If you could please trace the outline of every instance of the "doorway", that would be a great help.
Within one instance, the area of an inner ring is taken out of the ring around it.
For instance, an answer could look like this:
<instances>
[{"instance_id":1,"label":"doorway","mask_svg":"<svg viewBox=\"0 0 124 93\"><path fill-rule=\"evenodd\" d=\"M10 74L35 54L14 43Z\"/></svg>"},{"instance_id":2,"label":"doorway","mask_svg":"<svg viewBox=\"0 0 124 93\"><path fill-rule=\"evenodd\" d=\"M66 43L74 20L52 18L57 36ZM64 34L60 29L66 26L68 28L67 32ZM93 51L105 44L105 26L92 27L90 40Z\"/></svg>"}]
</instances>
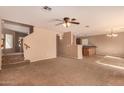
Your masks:
<instances>
[{"instance_id":1,"label":"doorway","mask_svg":"<svg viewBox=\"0 0 124 93\"><path fill-rule=\"evenodd\" d=\"M2 53L5 54L14 52L14 32L10 32L12 31L8 32L10 31L4 31L3 33L2 31L2 36L4 41L3 42L3 46Z\"/></svg>"},{"instance_id":2,"label":"doorway","mask_svg":"<svg viewBox=\"0 0 124 93\"><path fill-rule=\"evenodd\" d=\"M5 55L9 53L12 53L23 52L23 38L28 35L25 33L18 32L7 29L4 29L2 33L3 41L3 46L2 53Z\"/></svg>"},{"instance_id":3,"label":"doorway","mask_svg":"<svg viewBox=\"0 0 124 93\"><path fill-rule=\"evenodd\" d=\"M15 22L4 20L3 19L2 26L2 50L1 48L2 52L2 68L7 67L11 65L15 65L20 64L26 62L24 59L23 48L23 38L27 36L28 35L33 32L33 26L28 25Z\"/></svg>"}]
</instances>

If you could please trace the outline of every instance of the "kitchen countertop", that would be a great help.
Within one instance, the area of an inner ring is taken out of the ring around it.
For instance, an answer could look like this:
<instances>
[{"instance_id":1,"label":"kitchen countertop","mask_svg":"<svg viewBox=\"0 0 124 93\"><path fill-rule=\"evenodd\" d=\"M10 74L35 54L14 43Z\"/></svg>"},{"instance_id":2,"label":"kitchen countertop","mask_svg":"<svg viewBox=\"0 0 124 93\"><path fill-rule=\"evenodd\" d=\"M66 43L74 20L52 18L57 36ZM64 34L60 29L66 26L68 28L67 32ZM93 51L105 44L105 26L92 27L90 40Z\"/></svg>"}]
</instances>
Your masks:
<instances>
[{"instance_id":1,"label":"kitchen countertop","mask_svg":"<svg viewBox=\"0 0 124 93\"><path fill-rule=\"evenodd\" d=\"M90 45L86 45L82 47L87 47L85 48L89 47L87 48L91 47L95 47L96 49L96 46Z\"/></svg>"}]
</instances>

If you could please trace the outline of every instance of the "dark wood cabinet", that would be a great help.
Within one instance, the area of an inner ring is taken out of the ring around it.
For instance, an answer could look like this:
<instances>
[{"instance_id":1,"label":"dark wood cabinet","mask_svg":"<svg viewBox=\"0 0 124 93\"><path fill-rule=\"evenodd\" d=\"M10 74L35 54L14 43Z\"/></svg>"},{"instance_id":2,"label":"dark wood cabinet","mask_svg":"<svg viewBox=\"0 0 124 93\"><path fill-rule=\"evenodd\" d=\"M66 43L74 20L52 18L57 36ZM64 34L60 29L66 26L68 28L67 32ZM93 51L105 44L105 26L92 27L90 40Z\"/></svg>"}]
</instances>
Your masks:
<instances>
[{"instance_id":1,"label":"dark wood cabinet","mask_svg":"<svg viewBox=\"0 0 124 93\"><path fill-rule=\"evenodd\" d=\"M81 39L79 38L76 39L76 44L81 44Z\"/></svg>"},{"instance_id":2,"label":"dark wood cabinet","mask_svg":"<svg viewBox=\"0 0 124 93\"><path fill-rule=\"evenodd\" d=\"M83 56L92 56L96 54L96 46L83 46Z\"/></svg>"}]
</instances>

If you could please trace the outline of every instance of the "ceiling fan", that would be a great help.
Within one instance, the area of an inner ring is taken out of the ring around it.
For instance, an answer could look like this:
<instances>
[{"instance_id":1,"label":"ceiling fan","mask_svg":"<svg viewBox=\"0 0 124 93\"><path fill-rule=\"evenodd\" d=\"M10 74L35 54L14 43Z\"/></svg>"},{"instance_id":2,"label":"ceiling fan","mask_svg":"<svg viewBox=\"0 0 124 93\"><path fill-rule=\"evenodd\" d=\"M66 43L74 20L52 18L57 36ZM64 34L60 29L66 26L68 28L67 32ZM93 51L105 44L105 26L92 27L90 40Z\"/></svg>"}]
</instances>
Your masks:
<instances>
[{"instance_id":1,"label":"ceiling fan","mask_svg":"<svg viewBox=\"0 0 124 93\"><path fill-rule=\"evenodd\" d=\"M56 26L61 25L62 25L67 28L72 24L73 24L79 25L80 23L75 21L77 20L74 18L72 18L72 19L68 17L64 17L62 20L58 19L54 20L56 21L60 21L61 23L56 24Z\"/></svg>"}]
</instances>

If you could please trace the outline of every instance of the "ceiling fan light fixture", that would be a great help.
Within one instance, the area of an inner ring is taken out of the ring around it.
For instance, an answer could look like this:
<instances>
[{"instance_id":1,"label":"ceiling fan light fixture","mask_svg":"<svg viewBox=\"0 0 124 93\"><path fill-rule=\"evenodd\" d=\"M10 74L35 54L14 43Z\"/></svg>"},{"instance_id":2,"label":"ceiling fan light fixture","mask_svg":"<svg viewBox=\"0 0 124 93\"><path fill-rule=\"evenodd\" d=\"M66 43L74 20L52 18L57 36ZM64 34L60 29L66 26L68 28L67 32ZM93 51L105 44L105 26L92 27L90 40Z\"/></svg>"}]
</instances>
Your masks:
<instances>
[{"instance_id":1,"label":"ceiling fan light fixture","mask_svg":"<svg viewBox=\"0 0 124 93\"><path fill-rule=\"evenodd\" d=\"M79 25L80 23L75 20L77 19L73 18L72 19L68 17L64 17L63 19L58 19L55 21L60 21L62 22L55 25L62 25L66 28L67 28L72 24Z\"/></svg>"},{"instance_id":2,"label":"ceiling fan light fixture","mask_svg":"<svg viewBox=\"0 0 124 93\"><path fill-rule=\"evenodd\" d=\"M63 23L63 26L67 28L71 25L69 22L67 23Z\"/></svg>"}]
</instances>

